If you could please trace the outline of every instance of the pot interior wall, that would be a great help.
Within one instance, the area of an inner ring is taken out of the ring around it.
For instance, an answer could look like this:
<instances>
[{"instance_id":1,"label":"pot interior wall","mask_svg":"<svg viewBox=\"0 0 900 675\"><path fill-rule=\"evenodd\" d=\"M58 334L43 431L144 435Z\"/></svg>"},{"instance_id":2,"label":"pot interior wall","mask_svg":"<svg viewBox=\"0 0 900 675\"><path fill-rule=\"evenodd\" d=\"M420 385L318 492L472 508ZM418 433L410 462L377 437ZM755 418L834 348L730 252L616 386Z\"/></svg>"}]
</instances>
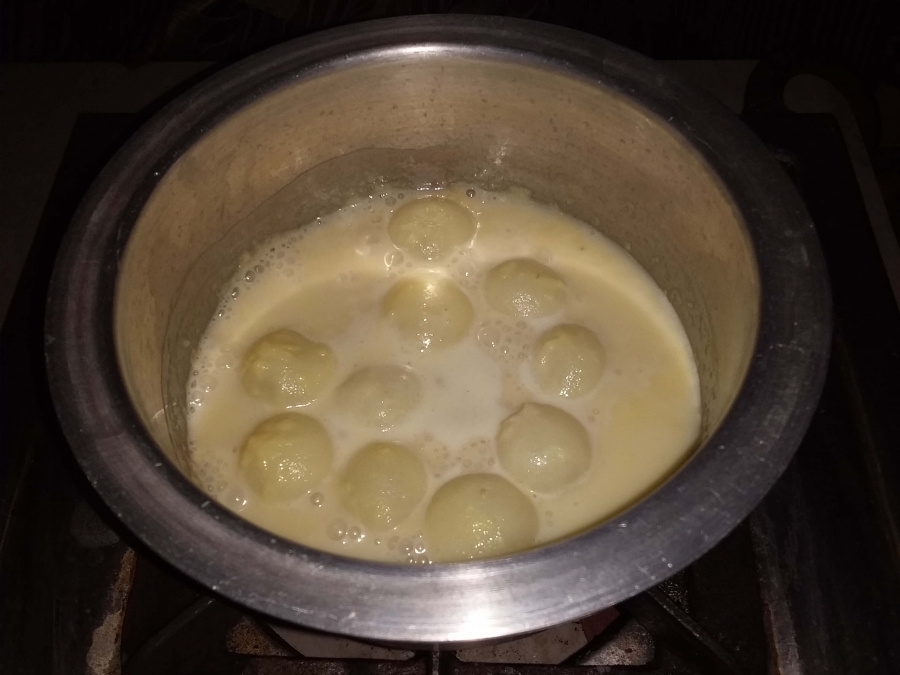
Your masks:
<instances>
[{"instance_id":1,"label":"pot interior wall","mask_svg":"<svg viewBox=\"0 0 900 675\"><path fill-rule=\"evenodd\" d=\"M699 154L664 122L619 93L598 84L496 54L473 58L445 49L409 53L401 50L305 74L244 106L208 131L175 162L153 191L136 222L121 263L116 293L115 338L121 372L136 410L164 453L190 476L185 437L186 389L191 355L241 254L272 235L302 225L337 208L351 197L369 194L382 182L403 186L463 180L496 190L515 185L595 227L628 250L666 292L686 328L699 367L703 412L702 442L721 422L742 384L756 336L759 313L759 286L754 255L738 211Z\"/></svg>"}]
</instances>

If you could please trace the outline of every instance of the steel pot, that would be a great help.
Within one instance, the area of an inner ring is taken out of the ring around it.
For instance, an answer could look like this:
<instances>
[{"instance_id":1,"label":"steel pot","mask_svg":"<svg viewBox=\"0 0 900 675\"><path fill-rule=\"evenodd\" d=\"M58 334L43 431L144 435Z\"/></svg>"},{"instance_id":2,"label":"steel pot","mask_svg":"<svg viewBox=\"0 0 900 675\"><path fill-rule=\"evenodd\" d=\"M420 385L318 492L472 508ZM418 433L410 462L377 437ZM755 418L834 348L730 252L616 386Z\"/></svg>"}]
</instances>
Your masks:
<instances>
[{"instance_id":1,"label":"steel pot","mask_svg":"<svg viewBox=\"0 0 900 675\"><path fill-rule=\"evenodd\" d=\"M331 632L392 642L462 642L524 633L589 614L657 584L707 551L752 510L785 468L810 420L822 384L830 337L829 294L819 245L802 201L767 150L726 110L683 87L655 63L608 43L569 30L501 18L423 17L360 24L284 44L226 69L173 102L137 133L107 166L88 193L66 237L52 282L46 338L50 378L58 413L78 460L97 491L127 526L165 560L219 594L267 615ZM678 472L625 512L577 536L505 559L424 567L378 564L326 554L273 536L219 506L191 481L185 446L185 389L191 352L240 253L267 236L309 221L382 180L409 185L462 179L497 189L516 184L601 230L629 250L667 293L687 330L699 366L703 405L702 443Z\"/></svg>"}]
</instances>

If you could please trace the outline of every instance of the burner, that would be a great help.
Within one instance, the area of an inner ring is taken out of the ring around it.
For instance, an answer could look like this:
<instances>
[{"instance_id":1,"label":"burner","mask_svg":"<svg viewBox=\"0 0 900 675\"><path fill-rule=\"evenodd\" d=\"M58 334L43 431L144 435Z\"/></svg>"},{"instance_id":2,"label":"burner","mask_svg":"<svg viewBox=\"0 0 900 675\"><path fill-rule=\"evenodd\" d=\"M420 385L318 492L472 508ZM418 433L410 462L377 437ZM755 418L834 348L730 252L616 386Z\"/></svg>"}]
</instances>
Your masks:
<instances>
[{"instance_id":1,"label":"burner","mask_svg":"<svg viewBox=\"0 0 900 675\"><path fill-rule=\"evenodd\" d=\"M240 662L263 670L238 670L249 672L301 673L314 666L335 670L352 667L354 673L402 675L414 667L415 672L449 671L490 675L507 673L507 666L578 669L582 666L644 666L644 673L753 673L765 667L765 640L749 528L742 526L697 566L683 572L648 593L580 621L563 624L525 637L433 653L431 649L402 645L373 644L270 622L263 617L246 615L220 600L184 591L189 587L169 570L144 555L139 558L125 615L116 618L122 622L121 652L127 675L149 673L195 673L199 664ZM722 607L731 620L729 625L721 622L714 607ZM716 573L723 568L731 569L729 574ZM698 605L692 610L688 603L692 600ZM699 621L709 622L706 630Z\"/></svg>"},{"instance_id":2,"label":"burner","mask_svg":"<svg viewBox=\"0 0 900 675\"><path fill-rule=\"evenodd\" d=\"M562 675L635 672L680 675L715 673L900 673L895 636L900 634L900 566L894 517L900 498L900 419L895 415L900 406L900 321L839 129L829 116L763 114L747 119L794 178L816 222L832 277L835 306L835 345L826 387L814 423L788 472L751 518L700 560L657 588L590 617L512 640L441 651L416 646L371 644L271 622L216 597L158 560L127 532L97 499L72 459L55 420L43 372L43 305L54 255L76 204L99 168L139 121L135 116L85 114L78 119L2 334L0 357L4 452L0 454L0 628L4 636L0 672L105 675L288 674L367 675Z\"/></svg>"}]
</instances>

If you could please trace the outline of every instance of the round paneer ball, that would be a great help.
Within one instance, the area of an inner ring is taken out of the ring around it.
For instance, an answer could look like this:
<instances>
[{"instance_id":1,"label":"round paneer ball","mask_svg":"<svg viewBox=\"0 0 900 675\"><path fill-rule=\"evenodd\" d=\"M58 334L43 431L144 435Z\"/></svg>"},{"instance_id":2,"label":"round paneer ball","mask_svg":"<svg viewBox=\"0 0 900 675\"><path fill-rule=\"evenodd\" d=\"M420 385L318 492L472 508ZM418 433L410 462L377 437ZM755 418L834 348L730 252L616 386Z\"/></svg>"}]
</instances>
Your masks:
<instances>
[{"instance_id":1,"label":"round paneer ball","mask_svg":"<svg viewBox=\"0 0 900 675\"><path fill-rule=\"evenodd\" d=\"M566 298L566 287L561 278L549 267L530 259L513 259L499 264L488 272L484 288L485 297L489 305L495 310L506 315L526 318L548 316L563 309Z\"/></svg>"},{"instance_id":2,"label":"round paneer ball","mask_svg":"<svg viewBox=\"0 0 900 675\"><path fill-rule=\"evenodd\" d=\"M553 406L526 402L516 413L509 416L501 423L497 438L498 457L503 468L520 483L537 492L549 492L557 490L578 479L589 467L591 456L591 446L587 432L578 420L571 415Z\"/></svg>"},{"instance_id":3,"label":"round paneer ball","mask_svg":"<svg viewBox=\"0 0 900 675\"><path fill-rule=\"evenodd\" d=\"M538 527L537 512L530 499L508 481L494 474L479 473L460 476L444 484L434 495L428 507L425 518L425 529L428 551L433 561L450 562L504 555L524 550L534 545Z\"/></svg>"},{"instance_id":4,"label":"round paneer ball","mask_svg":"<svg viewBox=\"0 0 900 675\"><path fill-rule=\"evenodd\" d=\"M384 365L364 368L354 372L339 386L335 394L337 405L344 414L360 424L385 430L394 426L405 419L418 404L421 396L421 385L415 374L400 366Z\"/></svg>"},{"instance_id":5,"label":"round paneer ball","mask_svg":"<svg viewBox=\"0 0 900 675\"><path fill-rule=\"evenodd\" d=\"M466 243L474 236L476 227L473 215L468 209L449 199L441 197L425 197L408 203L398 208L393 214L388 226L389 237L396 246L416 259L432 261L447 257L453 249Z\"/></svg>"},{"instance_id":6,"label":"round paneer ball","mask_svg":"<svg viewBox=\"0 0 900 675\"><path fill-rule=\"evenodd\" d=\"M605 352L602 345L594 333L582 326L571 324L563 324L553 328L541 336L536 345L532 361L532 369L535 380L540 388L548 393L566 397L576 397L584 395L595 387L599 381L603 371L605 360Z\"/></svg>"},{"instance_id":7,"label":"round paneer ball","mask_svg":"<svg viewBox=\"0 0 900 675\"><path fill-rule=\"evenodd\" d=\"M240 371L241 381L249 394L280 407L289 408L307 405L317 398L331 381L336 368L336 357L327 345L313 342L296 332L283 329L268 334L253 344L244 356Z\"/></svg>"},{"instance_id":8,"label":"round paneer ball","mask_svg":"<svg viewBox=\"0 0 900 675\"><path fill-rule=\"evenodd\" d=\"M452 281L445 279L406 278L396 283L387 293L382 304L383 313L394 323L403 338L415 344L423 351L437 347L453 346L466 335L472 323L474 312L471 302L464 292Z\"/></svg>"},{"instance_id":9,"label":"round paneer ball","mask_svg":"<svg viewBox=\"0 0 900 675\"><path fill-rule=\"evenodd\" d=\"M245 440L239 454L239 471L253 491L265 499L275 501L289 500L303 495L323 479L330 469L333 455L333 444L327 432L320 422L307 415L292 412L281 414L266 420L257 426Z\"/></svg>"},{"instance_id":10,"label":"round paneer ball","mask_svg":"<svg viewBox=\"0 0 900 675\"><path fill-rule=\"evenodd\" d=\"M413 452L400 444L376 442L367 445L352 458L344 470L340 480L339 489L343 506L366 526L374 531L388 530L407 518L424 496L426 489L426 474L421 462Z\"/></svg>"}]
</instances>

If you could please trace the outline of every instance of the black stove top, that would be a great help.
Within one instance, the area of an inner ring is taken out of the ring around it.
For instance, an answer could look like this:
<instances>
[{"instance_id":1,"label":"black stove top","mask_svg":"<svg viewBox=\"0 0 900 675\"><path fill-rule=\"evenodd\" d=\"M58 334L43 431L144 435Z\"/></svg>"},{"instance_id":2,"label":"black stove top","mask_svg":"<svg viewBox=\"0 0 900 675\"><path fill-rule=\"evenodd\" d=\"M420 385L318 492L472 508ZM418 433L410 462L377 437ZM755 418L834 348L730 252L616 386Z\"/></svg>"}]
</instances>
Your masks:
<instances>
[{"instance_id":1,"label":"black stove top","mask_svg":"<svg viewBox=\"0 0 900 675\"><path fill-rule=\"evenodd\" d=\"M900 386L900 319L838 126L830 116L777 114L749 116L746 121L771 148L800 189L816 224L829 265L835 305L834 347L825 389L811 429L787 472L756 512L715 549L661 586L595 616L505 645L458 651L412 651L359 644L274 624L214 596L160 561L123 529L87 485L70 454L50 404L43 364L43 309L53 257L77 203L104 162L141 120L138 116L84 114L77 121L0 338L0 630L0 672L12 674L93 675L308 674L349 675L569 675L595 673L701 674L706 673L852 674L900 673L900 536Z\"/></svg>"}]
</instances>

